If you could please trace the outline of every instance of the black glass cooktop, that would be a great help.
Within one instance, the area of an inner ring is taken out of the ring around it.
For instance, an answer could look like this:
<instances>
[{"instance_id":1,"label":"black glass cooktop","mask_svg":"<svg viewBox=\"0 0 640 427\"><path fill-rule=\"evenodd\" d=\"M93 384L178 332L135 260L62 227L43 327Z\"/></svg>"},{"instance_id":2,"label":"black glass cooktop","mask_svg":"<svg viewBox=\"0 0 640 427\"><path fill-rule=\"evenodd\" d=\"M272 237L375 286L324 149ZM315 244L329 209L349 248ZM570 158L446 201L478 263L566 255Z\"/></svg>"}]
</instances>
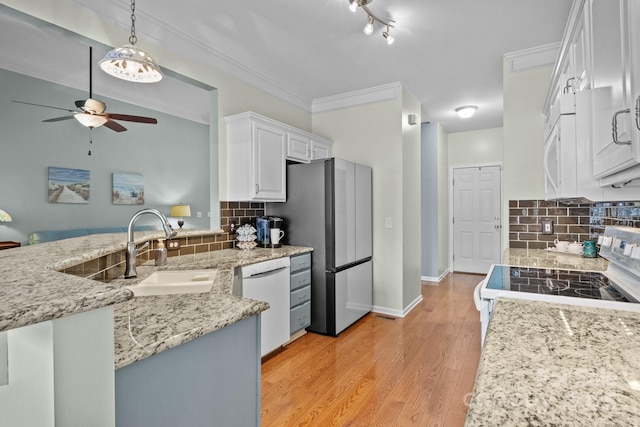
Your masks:
<instances>
[{"instance_id":1,"label":"black glass cooktop","mask_svg":"<svg viewBox=\"0 0 640 427\"><path fill-rule=\"evenodd\" d=\"M612 285L607 277L598 272L590 272L571 270L562 270L526 267L519 267L500 265L495 265L485 287L489 289L573 297L627 302L631 302Z\"/></svg>"}]
</instances>

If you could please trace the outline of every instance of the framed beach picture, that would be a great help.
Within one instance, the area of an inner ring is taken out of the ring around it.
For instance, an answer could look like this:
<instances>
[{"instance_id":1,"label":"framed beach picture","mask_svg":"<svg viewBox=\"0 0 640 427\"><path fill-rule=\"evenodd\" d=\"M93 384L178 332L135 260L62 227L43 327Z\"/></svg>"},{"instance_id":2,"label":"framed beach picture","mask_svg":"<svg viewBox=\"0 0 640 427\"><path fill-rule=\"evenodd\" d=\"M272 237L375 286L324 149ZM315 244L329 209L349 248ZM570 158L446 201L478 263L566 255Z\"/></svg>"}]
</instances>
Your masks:
<instances>
[{"instance_id":1,"label":"framed beach picture","mask_svg":"<svg viewBox=\"0 0 640 427\"><path fill-rule=\"evenodd\" d=\"M143 175L139 174L113 173L112 198L112 204L129 205L140 205L144 204L144 184Z\"/></svg>"},{"instance_id":2,"label":"framed beach picture","mask_svg":"<svg viewBox=\"0 0 640 427\"><path fill-rule=\"evenodd\" d=\"M85 204L89 203L90 193L90 172L87 170L53 167L48 167L48 199L49 203L58 203Z\"/></svg>"}]
</instances>

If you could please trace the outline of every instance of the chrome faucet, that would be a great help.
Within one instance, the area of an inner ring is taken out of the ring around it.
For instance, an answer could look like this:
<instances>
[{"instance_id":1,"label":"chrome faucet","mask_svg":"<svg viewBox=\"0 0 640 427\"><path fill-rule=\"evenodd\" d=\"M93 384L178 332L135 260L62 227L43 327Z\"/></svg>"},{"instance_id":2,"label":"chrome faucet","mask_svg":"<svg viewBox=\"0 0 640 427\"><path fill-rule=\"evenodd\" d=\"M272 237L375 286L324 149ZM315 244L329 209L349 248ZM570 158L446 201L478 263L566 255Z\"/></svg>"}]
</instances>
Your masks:
<instances>
[{"instance_id":1,"label":"chrome faucet","mask_svg":"<svg viewBox=\"0 0 640 427\"><path fill-rule=\"evenodd\" d=\"M135 223L140 216L144 214L152 214L157 216L161 220L167 239L176 235L176 231L173 230L166 217L161 212L156 209L144 209L134 214L128 225L128 237L126 253L126 267L124 277L127 278L133 278L137 276L136 267L137 248L134 239L134 229Z\"/></svg>"}]
</instances>

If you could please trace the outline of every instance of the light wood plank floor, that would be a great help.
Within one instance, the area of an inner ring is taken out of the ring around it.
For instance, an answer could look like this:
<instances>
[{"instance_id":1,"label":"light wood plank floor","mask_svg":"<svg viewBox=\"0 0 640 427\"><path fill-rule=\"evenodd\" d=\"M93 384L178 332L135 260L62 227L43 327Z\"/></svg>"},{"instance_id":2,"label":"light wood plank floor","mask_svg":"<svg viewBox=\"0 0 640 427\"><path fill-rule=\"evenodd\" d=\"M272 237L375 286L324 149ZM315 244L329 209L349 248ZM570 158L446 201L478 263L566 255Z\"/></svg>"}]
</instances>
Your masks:
<instances>
[{"instance_id":1,"label":"light wood plank floor","mask_svg":"<svg viewBox=\"0 0 640 427\"><path fill-rule=\"evenodd\" d=\"M455 273L449 275L439 284L424 282L422 286L423 301L403 319L389 320L373 314L368 315L335 338L308 333L262 364L262 426L437 426L456 427L464 424L469 396L473 386L480 354L480 324L472 294L475 286L485 276Z\"/></svg>"}]
</instances>

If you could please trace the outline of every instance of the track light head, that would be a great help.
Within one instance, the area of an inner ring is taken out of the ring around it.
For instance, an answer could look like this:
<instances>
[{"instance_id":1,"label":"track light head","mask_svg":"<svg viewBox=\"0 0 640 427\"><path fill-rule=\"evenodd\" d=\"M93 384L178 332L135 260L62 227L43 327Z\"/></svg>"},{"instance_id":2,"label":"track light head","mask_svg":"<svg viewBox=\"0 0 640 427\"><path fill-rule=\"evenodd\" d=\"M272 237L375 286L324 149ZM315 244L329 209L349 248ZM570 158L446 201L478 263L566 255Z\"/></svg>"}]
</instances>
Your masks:
<instances>
[{"instance_id":1,"label":"track light head","mask_svg":"<svg viewBox=\"0 0 640 427\"><path fill-rule=\"evenodd\" d=\"M356 12L359 5L358 2L358 0L350 0L349 10L354 13Z\"/></svg>"},{"instance_id":2,"label":"track light head","mask_svg":"<svg viewBox=\"0 0 640 427\"><path fill-rule=\"evenodd\" d=\"M370 16L368 16L368 21L363 30L363 32L367 35L371 35L373 32L373 18Z\"/></svg>"},{"instance_id":3,"label":"track light head","mask_svg":"<svg viewBox=\"0 0 640 427\"><path fill-rule=\"evenodd\" d=\"M394 40L394 39L390 34L390 28L391 27L387 26L387 30L382 33L384 38L386 39L388 45L389 45L393 44Z\"/></svg>"}]
</instances>

